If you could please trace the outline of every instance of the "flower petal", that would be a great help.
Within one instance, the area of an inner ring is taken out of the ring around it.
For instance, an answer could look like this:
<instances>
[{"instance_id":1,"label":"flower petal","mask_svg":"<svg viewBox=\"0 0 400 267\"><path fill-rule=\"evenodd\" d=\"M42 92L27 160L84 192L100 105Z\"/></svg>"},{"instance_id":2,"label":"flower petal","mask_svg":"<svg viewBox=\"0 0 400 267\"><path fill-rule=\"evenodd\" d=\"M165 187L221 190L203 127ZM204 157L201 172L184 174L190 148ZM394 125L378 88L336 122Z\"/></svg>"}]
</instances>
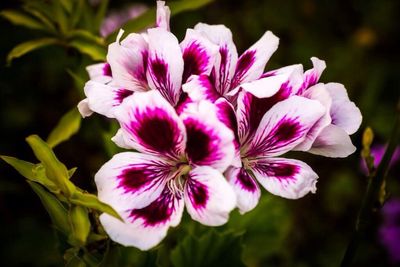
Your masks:
<instances>
[{"instance_id":1,"label":"flower petal","mask_svg":"<svg viewBox=\"0 0 400 267\"><path fill-rule=\"evenodd\" d=\"M86 71L87 71L91 80L96 81L102 83L107 83L111 81L112 79L111 67L110 66L108 63L99 63L91 65L90 65L86 67Z\"/></svg>"},{"instance_id":2,"label":"flower petal","mask_svg":"<svg viewBox=\"0 0 400 267\"><path fill-rule=\"evenodd\" d=\"M161 28L148 29L149 54L148 59L148 65L147 78L151 88L160 91L161 95L166 99L174 106L177 104L181 91L181 86L184 63L182 57L182 53L177 38L170 32Z\"/></svg>"},{"instance_id":3,"label":"flower petal","mask_svg":"<svg viewBox=\"0 0 400 267\"><path fill-rule=\"evenodd\" d=\"M98 191L98 196L100 200L112 206L118 212L122 212L129 208L141 208L147 206L157 198L163 190L168 179L173 175L172 170L173 166L172 163L155 156L140 153L128 152L124 152L115 155L114 157L102 166L95 176L95 180Z\"/></svg>"},{"instance_id":4,"label":"flower petal","mask_svg":"<svg viewBox=\"0 0 400 267\"><path fill-rule=\"evenodd\" d=\"M262 75L268 60L276 50L278 48L279 40L271 31L267 31L257 42L243 53L239 58L237 63L235 72L231 87L234 88L242 83L256 80Z\"/></svg>"},{"instance_id":5,"label":"flower petal","mask_svg":"<svg viewBox=\"0 0 400 267\"><path fill-rule=\"evenodd\" d=\"M200 23L195 26L194 30L198 32L209 39L212 43L217 45L219 48L219 53L217 56L215 65L211 73L212 78L215 82L216 89L221 95L225 95L229 91L231 87L231 81L235 72L238 56L237 51L232 39L232 34L230 30L223 25L211 25Z\"/></svg>"},{"instance_id":6,"label":"flower petal","mask_svg":"<svg viewBox=\"0 0 400 267\"><path fill-rule=\"evenodd\" d=\"M336 83L326 83L326 88L332 99L332 104L330 112L332 119L332 124L333 124L343 129L348 134L352 134L356 132L360 126L362 120L362 116L360 111L358 107L354 103L349 100L346 89L342 84Z\"/></svg>"},{"instance_id":7,"label":"flower petal","mask_svg":"<svg viewBox=\"0 0 400 267\"><path fill-rule=\"evenodd\" d=\"M187 137L186 154L191 164L198 166L209 166L221 171L224 171L231 163L234 156L234 136L232 130L227 127L217 118L217 107L208 101L201 101L201 102L189 104L189 105L181 115L181 117L186 128Z\"/></svg>"},{"instance_id":8,"label":"flower petal","mask_svg":"<svg viewBox=\"0 0 400 267\"><path fill-rule=\"evenodd\" d=\"M299 160L280 158L263 158L253 162L251 169L257 179L266 190L275 195L291 199L297 199L304 196L310 192L315 193L316 189L317 175L307 164Z\"/></svg>"},{"instance_id":9,"label":"flower petal","mask_svg":"<svg viewBox=\"0 0 400 267\"><path fill-rule=\"evenodd\" d=\"M89 107L89 103L87 98L85 98L78 103L77 107L82 117L83 118L91 116L93 113L93 112Z\"/></svg>"},{"instance_id":10,"label":"flower petal","mask_svg":"<svg viewBox=\"0 0 400 267\"><path fill-rule=\"evenodd\" d=\"M184 84L191 75L200 75L202 74L209 75L214 64L216 59L216 56L219 50L218 46L212 43L206 38L199 33L191 29L187 29L185 38L180 44L183 54L184 65L183 80Z\"/></svg>"},{"instance_id":11,"label":"flower petal","mask_svg":"<svg viewBox=\"0 0 400 267\"><path fill-rule=\"evenodd\" d=\"M137 92L123 102L121 106L115 111L115 115L121 126L124 140L123 143L142 152L156 154L160 156L176 159L180 158L185 148L186 138L184 125L176 113L173 107L162 97L158 91L153 90L146 92Z\"/></svg>"},{"instance_id":12,"label":"flower petal","mask_svg":"<svg viewBox=\"0 0 400 267\"><path fill-rule=\"evenodd\" d=\"M240 168L230 167L226 172L226 176L230 184L235 192L237 199L237 205L241 214L243 214L251 210L258 204L261 193L260 189L256 182L249 174L244 168Z\"/></svg>"},{"instance_id":13,"label":"flower petal","mask_svg":"<svg viewBox=\"0 0 400 267\"><path fill-rule=\"evenodd\" d=\"M169 227L172 226L177 226L181 220L184 206L183 198L178 198L171 194L167 188L165 189L158 198L149 205L143 208L127 209L124 213L120 214L124 221L123 222L109 215L104 213L100 216L100 220L105 230L112 240L126 246L133 246L143 250L147 250L159 244L166 235Z\"/></svg>"},{"instance_id":14,"label":"flower petal","mask_svg":"<svg viewBox=\"0 0 400 267\"><path fill-rule=\"evenodd\" d=\"M290 97L290 98L277 103L263 116L259 126L249 144L245 149L244 153L246 157L275 156L280 155L290 150L303 141L311 127L325 114L325 107L317 101L295 96Z\"/></svg>"},{"instance_id":15,"label":"flower petal","mask_svg":"<svg viewBox=\"0 0 400 267\"><path fill-rule=\"evenodd\" d=\"M157 1L156 26L164 29L168 31L170 31L170 14L171 12L168 6L165 5L165 1Z\"/></svg>"},{"instance_id":16,"label":"flower petal","mask_svg":"<svg viewBox=\"0 0 400 267\"><path fill-rule=\"evenodd\" d=\"M133 91L122 88L109 84L105 84L89 80L85 85L84 90L87 97L87 102L89 109L97 113L101 114L110 118L114 118L114 114L115 108L121 104L127 97L133 94Z\"/></svg>"},{"instance_id":17,"label":"flower petal","mask_svg":"<svg viewBox=\"0 0 400 267\"><path fill-rule=\"evenodd\" d=\"M212 82L209 77L210 76L204 75L192 75L185 84L181 85L184 92L188 93L189 97L194 101L208 100L212 102L215 102L220 96L220 95L216 90Z\"/></svg>"},{"instance_id":18,"label":"flower petal","mask_svg":"<svg viewBox=\"0 0 400 267\"><path fill-rule=\"evenodd\" d=\"M342 158L346 157L350 155L356 151L356 147L353 145L349 136L343 129L335 125L331 124L323 129L314 142L311 148L308 152L315 154L324 156L329 157L335 157Z\"/></svg>"},{"instance_id":19,"label":"flower petal","mask_svg":"<svg viewBox=\"0 0 400 267\"><path fill-rule=\"evenodd\" d=\"M315 100L318 100L326 109L324 116L321 117L308 132L304 141L295 147L295 150L308 151L317 137L325 127L331 124L331 117L329 111L331 107L332 100L324 85L325 84L317 84L307 89L302 95L304 97Z\"/></svg>"},{"instance_id":20,"label":"flower petal","mask_svg":"<svg viewBox=\"0 0 400 267\"><path fill-rule=\"evenodd\" d=\"M313 68L305 72L303 78L303 82L299 90L300 92L301 93L308 88L316 84L319 80L322 73L325 70L326 66L326 62L315 57L312 57L311 60L313 64Z\"/></svg>"},{"instance_id":21,"label":"flower petal","mask_svg":"<svg viewBox=\"0 0 400 267\"><path fill-rule=\"evenodd\" d=\"M205 166L201 167L197 167L190 171L186 181L184 192L184 197L186 208L193 219L205 225L214 226L222 225L228 221L229 213L235 208L236 202L236 197L231 187L222 174L218 171L212 168Z\"/></svg>"},{"instance_id":22,"label":"flower petal","mask_svg":"<svg viewBox=\"0 0 400 267\"><path fill-rule=\"evenodd\" d=\"M147 53L148 45L142 34L130 33L121 43L120 40L120 35L124 32L121 32L116 42L109 45L107 57L107 61L109 62L112 72L114 83L120 86L133 91L144 91L148 90L146 75Z\"/></svg>"}]
</instances>

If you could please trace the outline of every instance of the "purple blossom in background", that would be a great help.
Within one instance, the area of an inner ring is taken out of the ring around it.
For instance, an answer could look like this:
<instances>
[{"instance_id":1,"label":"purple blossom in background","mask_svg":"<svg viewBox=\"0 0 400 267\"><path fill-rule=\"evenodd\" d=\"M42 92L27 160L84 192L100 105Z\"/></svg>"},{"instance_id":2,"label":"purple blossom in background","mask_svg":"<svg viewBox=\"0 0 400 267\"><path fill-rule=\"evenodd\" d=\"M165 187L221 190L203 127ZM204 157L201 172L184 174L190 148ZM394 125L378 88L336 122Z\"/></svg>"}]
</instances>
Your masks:
<instances>
[{"instance_id":1,"label":"purple blossom in background","mask_svg":"<svg viewBox=\"0 0 400 267\"><path fill-rule=\"evenodd\" d=\"M381 242L386 249L390 259L393 264L397 264L400 263L400 198L396 198L388 201L384 206L382 210L383 222L379 231L380 238Z\"/></svg>"},{"instance_id":2,"label":"purple blossom in background","mask_svg":"<svg viewBox=\"0 0 400 267\"><path fill-rule=\"evenodd\" d=\"M102 37L106 37L116 30L121 28L121 26L130 20L131 20L138 17L148 10L148 7L142 4L133 4L135 5L130 5L124 8L110 13L105 19L102 24L100 28L100 33Z\"/></svg>"},{"instance_id":3,"label":"purple blossom in background","mask_svg":"<svg viewBox=\"0 0 400 267\"><path fill-rule=\"evenodd\" d=\"M377 167L380 163L382 159L386 149L386 145L378 144L380 145L375 145L371 147L371 154L374 158L374 166ZM396 162L400 160L400 147L397 147L394 152L391 160L389 166L390 169ZM368 175L368 169L367 167L364 159L361 159L360 163L360 167L362 171L365 175Z\"/></svg>"}]
</instances>

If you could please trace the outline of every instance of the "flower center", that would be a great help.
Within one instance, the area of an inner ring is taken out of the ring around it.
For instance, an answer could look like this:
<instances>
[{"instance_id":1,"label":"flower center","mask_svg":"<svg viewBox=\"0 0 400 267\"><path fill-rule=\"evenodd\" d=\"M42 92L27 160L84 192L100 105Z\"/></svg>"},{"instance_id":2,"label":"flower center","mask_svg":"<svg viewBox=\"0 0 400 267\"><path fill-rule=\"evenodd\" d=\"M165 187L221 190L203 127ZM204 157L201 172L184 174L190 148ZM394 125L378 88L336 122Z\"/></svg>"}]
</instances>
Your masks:
<instances>
[{"instance_id":1,"label":"flower center","mask_svg":"<svg viewBox=\"0 0 400 267\"><path fill-rule=\"evenodd\" d=\"M188 173L190 172L191 168L191 166L186 162L182 163L177 164L177 169L174 176L167 182L167 185L169 189L174 195L179 197L183 197L184 189L186 182Z\"/></svg>"}]
</instances>

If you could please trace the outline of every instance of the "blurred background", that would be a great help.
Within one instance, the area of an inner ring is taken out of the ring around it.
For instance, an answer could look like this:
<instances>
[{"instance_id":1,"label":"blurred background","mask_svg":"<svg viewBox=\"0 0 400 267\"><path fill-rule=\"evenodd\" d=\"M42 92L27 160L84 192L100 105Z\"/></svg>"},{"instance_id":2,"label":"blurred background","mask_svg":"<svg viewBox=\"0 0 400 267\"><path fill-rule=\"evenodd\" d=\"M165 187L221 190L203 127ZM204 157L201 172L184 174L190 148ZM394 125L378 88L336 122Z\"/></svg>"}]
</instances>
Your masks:
<instances>
[{"instance_id":1,"label":"blurred background","mask_svg":"<svg viewBox=\"0 0 400 267\"><path fill-rule=\"evenodd\" d=\"M400 0L355 0L351 1L305 0L292 1L270 0L217 0L197 10L180 13L171 19L171 29L181 41L186 29L200 22L212 24L224 24L232 30L239 54L259 39L266 30L270 30L280 38L280 46L268 64L267 70L301 62L307 69L311 67L310 57L314 56L326 60L327 68L321 78L322 82L339 82L345 85L351 100L355 102L363 114L363 123L360 130L351 138L359 150L347 159L333 159L299 153L292 155L307 162L320 175L317 193L295 201L272 196L264 190L261 202L253 211L241 217L235 210L228 225L220 228L242 233L240 255L247 266L338 266L351 235L367 182L366 176L360 166L361 133L367 125L375 131L375 144L384 144L388 140L395 116L395 107L400 93L400 27L398 22L400 15ZM0 154L13 156L34 162L33 154L24 139L31 134L37 134L45 138L61 117L82 99L82 88L78 88L67 71L80 72L92 61L73 49L56 46L51 46L35 51L15 60L7 67L6 60L8 52L19 43L41 36L40 32L16 26L0 17L0 119L1 131ZM63 266L63 261L50 220L44 208L23 177L4 162L0 162L0 266ZM109 121L96 115L82 121L80 132L56 148L57 156L69 167L79 167L73 178L74 183L91 192L95 192L93 177L100 166L110 158L103 143L104 137L112 131ZM360 247L353 266L397 266L382 235L386 220L381 213L373 218L374 223ZM391 199L400 198L400 167L397 161L388 174L387 189ZM141 8L155 6L154 1L133 1L112 0L109 7L109 14L129 9L132 4L141 4ZM19 8L21 1L0 1L0 9ZM227 250L220 257L228 257L233 251ZM400 214L395 221L400 228ZM202 225L196 224L198 231L203 231Z\"/></svg>"}]
</instances>

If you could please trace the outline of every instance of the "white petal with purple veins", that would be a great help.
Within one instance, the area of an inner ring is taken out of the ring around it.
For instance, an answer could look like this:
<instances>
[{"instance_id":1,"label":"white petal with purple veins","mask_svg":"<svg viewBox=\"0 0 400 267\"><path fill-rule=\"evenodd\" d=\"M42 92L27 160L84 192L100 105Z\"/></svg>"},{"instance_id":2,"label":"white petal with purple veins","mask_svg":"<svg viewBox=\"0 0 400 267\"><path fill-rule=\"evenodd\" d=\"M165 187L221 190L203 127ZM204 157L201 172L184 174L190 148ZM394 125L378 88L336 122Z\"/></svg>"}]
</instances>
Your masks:
<instances>
[{"instance_id":1,"label":"white petal with purple veins","mask_svg":"<svg viewBox=\"0 0 400 267\"><path fill-rule=\"evenodd\" d=\"M212 43L216 44L219 48L219 52L217 56L216 61L214 68L211 73L211 75L214 79L217 91L222 95L225 95L230 89L231 85L231 81L234 75L238 57L237 51L232 39L232 34L230 30L223 25L210 25L202 23L198 23L193 29L209 39Z\"/></svg>"},{"instance_id":2,"label":"white petal with purple veins","mask_svg":"<svg viewBox=\"0 0 400 267\"><path fill-rule=\"evenodd\" d=\"M184 84L191 75L200 75L202 74L209 75L215 62L217 54L219 50L218 46L214 44L206 38L199 33L191 29L187 29L185 38L180 45L182 50L184 63L183 82Z\"/></svg>"},{"instance_id":3,"label":"white petal with purple veins","mask_svg":"<svg viewBox=\"0 0 400 267\"><path fill-rule=\"evenodd\" d=\"M186 154L191 164L198 166L210 166L222 172L231 164L234 156L234 136L232 130L219 120L217 116L217 107L210 102L206 101L201 101L201 102L189 104L185 110L180 116L182 119L185 126L187 135Z\"/></svg>"},{"instance_id":4,"label":"white petal with purple veins","mask_svg":"<svg viewBox=\"0 0 400 267\"><path fill-rule=\"evenodd\" d=\"M214 226L218 226L227 222L229 217L229 213L236 207L236 199L235 194L223 175L218 170L205 166L203 167L197 167L190 171L187 178L184 191L184 196L186 208L193 219L205 225Z\"/></svg>"},{"instance_id":5,"label":"white petal with purple veins","mask_svg":"<svg viewBox=\"0 0 400 267\"><path fill-rule=\"evenodd\" d=\"M297 199L304 196L310 192L315 193L317 180L318 176L307 164L299 160L280 158L263 158L251 163L252 165L251 169L257 179L264 188L272 194L291 199Z\"/></svg>"},{"instance_id":6,"label":"white petal with purple veins","mask_svg":"<svg viewBox=\"0 0 400 267\"><path fill-rule=\"evenodd\" d=\"M100 216L100 220L105 230L112 240L126 246L133 246L143 250L147 250L159 244L165 237L170 226L177 226L181 220L184 206L184 202L182 198L175 197L166 189L158 198L149 205L140 209L133 209L128 207L123 214L120 214L125 221L123 222L109 215L104 213Z\"/></svg>"},{"instance_id":7,"label":"white petal with purple veins","mask_svg":"<svg viewBox=\"0 0 400 267\"><path fill-rule=\"evenodd\" d=\"M307 89L301 96L318 101L326 108L325 115L320 118L308 132L304 141L295 147L295 150L308 151L311 147L314 141L324 128L330 124L331 120L330 111L332 100L324 85L325 84L317 84Z\"/></svg>"},{"instance_id":8,"label":"white petal with purple veins","mask_svg":"<svg viewBox=\"0 0 400 267\"><path fill-rule=\"evenodd\" d=\"M142 152L151 153L164 157L175 159L179 159L184 153L186 140L185 128L181 120L176 113L173 107L164 99L158 91L153 90L146 92L137 92L123 102L124 103L115 110L115 115L121 126L125 145L132 147Z\"/></svg>"},{"instance_id":9,"label":"white petal with purple veins","mask_svg":"<svg viewBox=\"0 0 400 267\"><path fill-rule=\"evenodd\" d=\"M90 65L86 67L86 69L88 73L91 80L96 81L102 83L107 83L111 81L112 79L112 75L110 65L107 63L99 63L91 65Z\"/></svg>"},{"instance_id":10,"label":"white petal with purple veins","mask_svg":"<svg viewBox=\"0 0 400 267\"><path fill-rule=\"evenodd\" d=\"M244 168L240 168L230 167L225 174L230 184L235 192L237 199L237 205L241 214L243 214L253 209L258 204L261 192L257 183Z\"/></svg>"},{"instance_id":11,"label":"white petal with purple veins","mask_svg":"<svg viewBox=\"0 0 400 267\"><path fill-rule=\"evenodd\" d=\"M326 66L326 62L315 57L312 57L311 60L313 64L313 68L309 70L308 70L304 73L303 82L299 91L302 92L308 88L316 84L319 80L322 73L325 70Z\"/></svg>"},{"instance_id":12,"label":"white petal with purple veins","mask_svg":"<svg viewBox=\"0 0 400 267\"><path fill-rule=\"evenodd\" d=\"M188 93L189 97L194 101L208 100L212 102L215 102L220 96L220 94L216 91L214 86L208 75L192 75L185 84L181 85L184 92Z\"/></svg>"},{"instance_id":13,"label":"white petal with purple veins","mask_svg":"<svg viewBox=\"0 0 400 267\"><path fill-rule=\"evenodd\" d=\"M131 152L125 152L114 155L114 157L102 166L95 176L95 180L98 191L98 196L100 200L112 206L119 214L129 208L141 208L146 206L158 198L164 188L167 181L173 175L172 170L173 167L172 163L151 155Z\"/></svg>"},{"instance_id":14,"label":"white petal with purple veins","mask_svg":"<svg viewBox=\"0 0 400 267\"><path fill-rule=\"evenodd\" d=\"M165 1L157 1L157 9L156 22L156 26L164 29L168 31L170 30L170 14L171 12L168 6L165 5Z\"/></svg>"},{"instance_id":15,"label":"white petal with purple veins","mask_svg":"<svg viewBox=\"0 0 400 267\"><path fill-rule=\"evenodd\" d=\"M325 107L317 101L295 96L290 97L290 98L277 103L264 115L254 136L245 149L244 154L248 157L273 156L277 156L287 152L303 141L311 127L325 114Z\"/></svg>"},{"instance_id":16,"label":"white petal with purple veins","mask_svg":"<svg viewBox=\"0 0 400 267\"><path fill-rule=\"evenodd\" d=\"M336 83L329 83L325 85L332 99L332 106L330 112L332 119L332 124L333 124L341 128L349 134L355 133L359 128L362 121L362 116L360 111L358 107L354 103L349 100L346 89L342 84Z\"/></svg>"},{"instance_id":17,"label":"white petal with purple veins","mask_svg":"<svg viewBox=\"0 0 400 267\"><path fill-rule=\"evenodd\" d=\"M184 64L180 47L177 38L172 33L161 28L148 29L149 47L147 79L151 88L160 91L161 95L166 99L174 106L178 103L179 97L181 93L181 86Z\"/></svg>"},{"instance_id":18,"label":"white petal with purple veins","mask_svg":"<svg viewBox=\"0 0 400 267\"><path fill-rule=\"evenodd\" d=\"M97 113L101 114L110 118L114 118L114 114L115 108L121 104L127 97L133 94L133 91L125 89L109 84L105 84L89 80L85 85L84 90L87 97L88 107L93 111Z\"/></svg>"},{"instance_id":19,"label":"white petal with purple veins","mask_svg":"<svg viewBox=\"0 0 400 267\"><path fill-rule=\"evenodd\" d=\"M346 157L350 155L356 151L356 147L353 145L349 136L343 129L335 125L331 124L323 129L314 142L311 148L308 152L319 155L330 157L335 157L342 158Z\"/></svg>"},{"instance_id":20,"label":"white petal with purple veins","mask_svg":"<svg viewBox=\"0 0 400 267\"><path fill-rule=\"evenodd\" d=\"M239 58L236 66L235 73L231 86L233 88L245 82L253 81L257 79L262 75L266 65L269 59L276 50L278 48L279 40L271 31L267 31L257 42L243 53Z\"/></svg>"},{"instance_id":21,"label":"white petal with purple veins","mask_svg":"<svg viewBox=\"0 0 400 267\"><path fill-rule=\"evenodd\" d=\"M117 38L117 41L109 45L107 59L110 65L114 82L120 86L135 91L144 91L148 90L146 75L147 53L148 45L147 43L141 34L131 33L121 42Z\"/></svg>"}]
</instances>

